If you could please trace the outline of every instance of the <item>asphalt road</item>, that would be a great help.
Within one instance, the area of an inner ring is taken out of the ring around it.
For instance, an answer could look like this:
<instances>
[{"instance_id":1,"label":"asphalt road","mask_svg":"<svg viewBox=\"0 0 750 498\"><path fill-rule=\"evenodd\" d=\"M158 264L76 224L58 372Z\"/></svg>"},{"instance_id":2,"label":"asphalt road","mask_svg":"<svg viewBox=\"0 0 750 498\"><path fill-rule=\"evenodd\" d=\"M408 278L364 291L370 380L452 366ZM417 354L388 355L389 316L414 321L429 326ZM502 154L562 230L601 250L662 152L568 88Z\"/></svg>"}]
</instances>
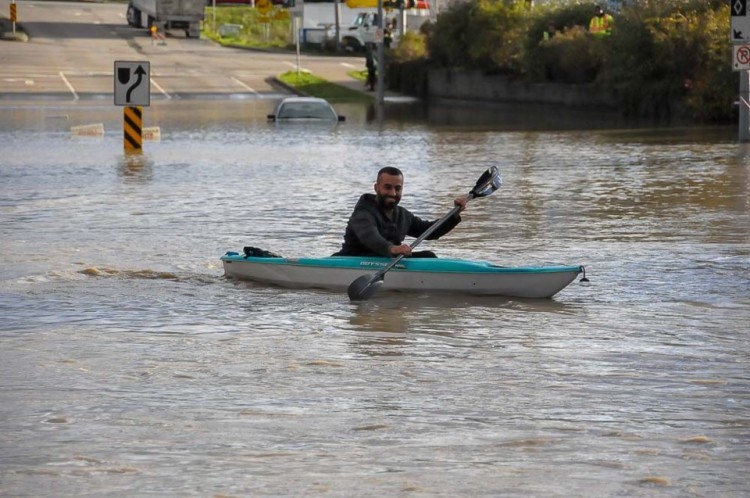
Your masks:
<instances>
[{"instance_id":1,"label":"asphalt road","mask_svg":"<svg viewBox=\"0 0 750 498\"><path fill-rule=\"evenodd\" d=\"M285 93L285 89L273 84L272 77L298 66L296 53L275 53L222 47L208 40L185 38L182 33L169 34L165 44L153 43L147 30L128 27L125 17L126 5L43 1L18 2L18 21L30 38L28 42L0 41L0 99L36 99L77 100L113 98L114 89L114 61L150 61L151 100L198 98L264 98ZM363 68L363 59L359 57L330 57L301 55L299 66L334 82L353 84L346 72ZM0 0L0 11L6 18L9 14L9 0Z\"/></svg>"}]
</instances>

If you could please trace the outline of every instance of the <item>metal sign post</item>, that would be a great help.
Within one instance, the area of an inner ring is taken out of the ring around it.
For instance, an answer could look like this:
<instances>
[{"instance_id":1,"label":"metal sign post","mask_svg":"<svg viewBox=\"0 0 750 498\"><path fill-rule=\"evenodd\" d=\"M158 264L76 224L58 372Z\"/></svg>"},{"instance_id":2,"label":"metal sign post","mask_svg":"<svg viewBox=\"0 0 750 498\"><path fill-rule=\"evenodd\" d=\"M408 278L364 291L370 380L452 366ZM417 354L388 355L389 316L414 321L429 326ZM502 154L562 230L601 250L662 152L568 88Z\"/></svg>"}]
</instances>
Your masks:
<instances>
[{"instance_id":1,"label":"metal sign post","mask_svg":"<svg viewBox=\"0 0 750 498\"><path fill-rule=\"evenodd\" d=\"M340 0L335 0L334 6L334 10L335 16L334 15L335 23L334 25L335 29L334 36L335 34L335 52L340 54L341 50L341 4Z\"/></svg>"},{"instance_id":2,"label":"metal sign post","mask_svg":"<svg viewBox=\"0 0 750 498\"><path fill-rule=\"evenodd\" d=\"M731 14L730 38L733 44L733 58L732 63L734 71L740 71L739 108L739 125L738 133L740 142L750 142L750 136L750 20L748 15L747 0L730 0Z\"/></svg>"},{"instance_id":3,"label":"metal sign post","mask_svg":"<svg viewBox=\"0 0 750 498\"><path fill-rule=\"evenodd\" d=\"M300 67L301 63L300 50L300 38L299 34L300 16L295 12L292 17L294 29L294 35L296 47L296 55L297 75L298 81L300 77Z\"/></svg>"},{"instance_id":4,"label":"metal sign post","mask_svg":"<svg viewBox=\"0 0 750 498\"><path fill-rule=\"evenodd\" d=\"M377 23L377 28L378 32L377 37L377 103L378 108L382 108L384 104L384 73L385 69L384 65L384 23L383 0L377 0L377 14L378 18Z\"/></svg>"}]
</instances>

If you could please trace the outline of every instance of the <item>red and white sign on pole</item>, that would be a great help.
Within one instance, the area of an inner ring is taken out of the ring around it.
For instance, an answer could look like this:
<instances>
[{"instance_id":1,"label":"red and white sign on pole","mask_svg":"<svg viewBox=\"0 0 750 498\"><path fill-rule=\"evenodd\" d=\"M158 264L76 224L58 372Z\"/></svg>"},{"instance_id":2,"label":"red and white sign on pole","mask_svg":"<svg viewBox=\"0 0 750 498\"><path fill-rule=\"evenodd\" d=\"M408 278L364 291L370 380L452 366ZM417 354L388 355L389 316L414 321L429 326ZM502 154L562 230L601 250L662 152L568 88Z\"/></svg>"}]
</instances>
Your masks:
<instances>
[{"instance_id":1,"label":"red and white sign on pole","mask_svg":"<svg viewBox=\"0 0 750 498\"><path fill-rule=\"evenodd\" d=\"M750 70L750 44L745 44L741 45L733 45L733 69L736 71Z\"/></svg>"},{"instance_id":2,"label":"red and white sign on pole","mask_svg":"<svg viewBox=\"0 0 750 498\"><path fill-rule=\"evenodd\" d=\"M741 71L750 70L750 18L747 4L747 0L730 0L731 18L730 37L733 43L733 53L732 66L735 71Z\"/></svg>"}]
</instances>

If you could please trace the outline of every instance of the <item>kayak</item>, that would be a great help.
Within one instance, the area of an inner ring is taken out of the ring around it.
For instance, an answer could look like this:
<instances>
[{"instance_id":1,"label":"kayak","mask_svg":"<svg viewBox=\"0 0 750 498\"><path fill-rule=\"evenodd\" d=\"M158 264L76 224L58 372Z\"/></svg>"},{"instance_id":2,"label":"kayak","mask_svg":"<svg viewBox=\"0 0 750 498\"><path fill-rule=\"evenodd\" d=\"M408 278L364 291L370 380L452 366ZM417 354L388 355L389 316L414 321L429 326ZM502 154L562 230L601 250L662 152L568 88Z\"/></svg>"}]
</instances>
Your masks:
<instances>
[{"instance_id":1,"label":"kayak","mask_svg":"<svg viewBox=\"0 0 750 498\"><path fill-rule=\"evenodd\" d=\"M528 298L550 298L570 284L578 274L585 271L583 266L525 266L515 267L501 266L484 261L440 258L403 258L385 276L382 289L405 292L441 292ZM275 255L265 256L246 255L230 251L220 258L227 278L249 281L290 288L316 288L338 291L345 290L354 280L363 275L373 275L388 265L393 259L381 257L334 256L315 258L286 258Z\"/></svg>"}]
</instances>

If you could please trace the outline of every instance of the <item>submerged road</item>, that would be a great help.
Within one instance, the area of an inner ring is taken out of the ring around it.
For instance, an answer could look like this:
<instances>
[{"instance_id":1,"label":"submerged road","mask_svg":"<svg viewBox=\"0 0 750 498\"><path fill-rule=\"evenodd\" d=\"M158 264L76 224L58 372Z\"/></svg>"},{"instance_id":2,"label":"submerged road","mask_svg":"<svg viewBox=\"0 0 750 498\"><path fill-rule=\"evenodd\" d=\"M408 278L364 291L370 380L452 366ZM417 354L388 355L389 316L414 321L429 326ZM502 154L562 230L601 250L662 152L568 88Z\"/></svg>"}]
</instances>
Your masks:
<instances>
[{"instance_id":1,"label":"submerged road","mask_svg":"<svg viewBox=\"0 0 750 498\"><path fill-rule=\"evenodd\" d=\"M206 39L187 39L180 33L167 37L165 44L153 43L147 30L130 27L125 20L126 5L65 2L27 1L18 4L18 21L30 38L28 42L0 41L0 100L25 99L83 100L112 98L114 91L114 61L150 61L151 100L205 98L274 98L286 93L284 89L274 85L271 78L283 72L297 68L297 56L292 53L274 53L222 47ZM302 55L299 66L334 81L346 77L347 71L364 66L360 57L331 57ZM5 16L9 11L9 0L0 0L0 10Z\"/></svg>"}]
</instances>

